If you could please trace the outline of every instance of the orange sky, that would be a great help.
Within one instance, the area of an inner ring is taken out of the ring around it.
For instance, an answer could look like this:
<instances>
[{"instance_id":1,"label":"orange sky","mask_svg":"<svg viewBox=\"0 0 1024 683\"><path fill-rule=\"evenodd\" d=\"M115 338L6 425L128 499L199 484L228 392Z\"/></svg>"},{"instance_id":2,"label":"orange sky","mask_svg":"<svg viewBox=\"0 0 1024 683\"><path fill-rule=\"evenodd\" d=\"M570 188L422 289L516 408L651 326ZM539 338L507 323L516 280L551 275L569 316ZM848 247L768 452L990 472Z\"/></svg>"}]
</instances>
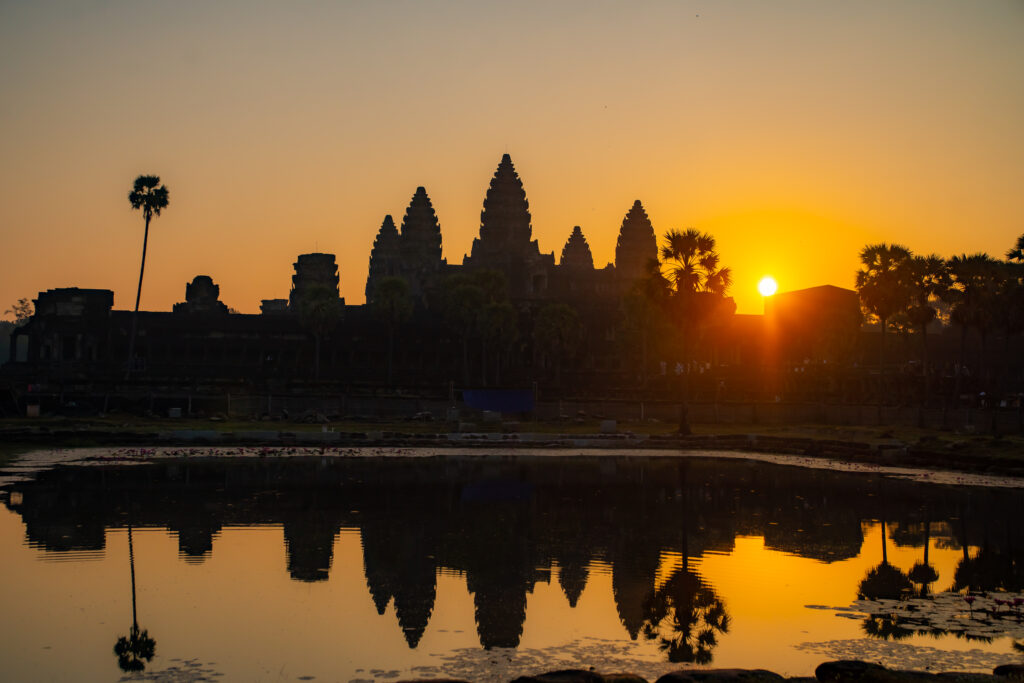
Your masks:
<instances>
[{"instance_id":1,"label":"orange sky","mask_svg":"<svg viewBox=\"0 0 1024 683\"><path fill-rule=\"evenodd\" d=\"M782 291L820 284L852 286L859 248L869 242L896 241L922 253L1005 252L1024 230L1024 57L1024 5L1016 0L861 3L821 2L473 2L313 2L290 5L242 0L235 2L0 3L0 231L5 259L0 272L0 309L46 288L76 286L113 289L117 308L133 306L143 222L125 198L136 174L159 174L170 189L171 207L152 224L142 308L167 311L196 274L210 274L221 287L221 300L244 312L257 312L260 298L286 297L295 255L318 250L339 254L342 295L361 304L372 239L387 212L399 220L417 185L425 185L441 220L445 258L459 264L478 232L482 197L502 153L508 151L523 177L541 250L559 253L574 225L582 225L599 267L613 259L618 226L634 199L641 198L660 235L670 228L696 227L714 234L725 264L733 266L739 312L761 312L756 283L765 272L776 275Z\"/></svg>"}]
</instances>

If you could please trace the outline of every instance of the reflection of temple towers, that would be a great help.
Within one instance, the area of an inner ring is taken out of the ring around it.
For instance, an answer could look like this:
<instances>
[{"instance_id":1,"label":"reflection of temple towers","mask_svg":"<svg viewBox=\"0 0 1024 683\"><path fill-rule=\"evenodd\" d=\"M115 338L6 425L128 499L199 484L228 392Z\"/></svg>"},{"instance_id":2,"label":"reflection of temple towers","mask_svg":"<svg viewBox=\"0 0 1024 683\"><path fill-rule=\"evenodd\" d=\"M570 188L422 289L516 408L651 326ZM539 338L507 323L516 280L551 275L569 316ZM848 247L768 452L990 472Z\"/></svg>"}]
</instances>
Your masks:
<instances>
[{"instance_id":1,"label":"reflection of temple towers","mask_svg":"<svg viewBox=\"0 0 1024 683\"><path fill-rule=\"evenodd\" d=\"M631 639L636 640L644 621L645 615L644 606L653 594L655 587L655 578L659 563L660 553L658 545L635 535L624 535L613 550L612 563L612 590L619 616Z\"/></svg>"},{"instance_id":2,"label":"reflection of temple towers","mask_svg":"<svg viewBox=\"0 0 1024 683\"><path fill-rule=\"evenodd\" d=\"M378 614L383 615L392 596L399 625L410 648L417 646L429 622L436 597L436 543L431 526L422 519L416 524L403 515L403 520L366 520L362 525L361 533L366 581Z\"/></svg>"},{"instance_id":3,"label":"reflection of temple towers","mask_svg":"<svg viewBox=\"0 0 1024 683\"><path fill-rule=\"evenodd\" d=\"M213 545L213 538L220 532L221 526L211 515L190 515L183 518L175 518L168 526L168 530L177 532L179 547L179 556L191 563L200 563L211 553Z\"/></svg>"},{"instance_id":4,"label":"reflection of temple towers","mask_svg":"<svg viewBox=\"0 0 1024 683\"><path fill-rule=\"evenodd\" d=\"M588 569L591 558L591 553L583 548L572 548L561 553L557 559L559 569L558 576L559 582L571 608L575 608L580 596L585 588L589 575Z\"/></svg>"},{"instance_id":5,"label":"reflection of temple towers","mask_svg":"<svg viewBox=\"0 0 1024 683\"><path fill-rule=\"evenodd\" d=\"M301 299L310 289L324 287L339 295L339 276L334 254L320 253L300 254L294 264L295 273L292 277L293 286L289 296L289 308L296 310Z\"/></svg>"},{"instance_id":6,"label":"reflection of temple towers","mask_svg":"<svg viewBox=\"0 0 1024 683\"><path fill-rule=\"evenodd\" d=\"M554 254L541 254L536 240L532 240L531 218L525 191L509 155L504 154L486 193L481 217L480 236L474 240L470 254L463 262L468 267L498 270L506 274L510 297L517 298L542 296L547 289L549 271L554 265Z\"/></svg>"},{"instance_id":7,"label":"reflection of temple towers","mask_svg":"<svg viewBox=\"0 0 1024 683\"><path fill-rule=\"evenodd\" d=\"M311 511L301 517L287 520L284 524L284 536L288 559L288 572L293 579L309 582L322 581L328 578L333 556L334 540L340 529L340 524L324 518Z\"/></svg>"},{"instance_id":8,"label":"reflection of temple towers","mask_svg":"<svg viewBox=\"0 0 1024 683\"><path fill-rule=\"evenodd\" d=\"M647 276L648 264L657 258L657 241L653 227L640 201L636 200L623 220L617 242L615 256L615 265L617 277L622 288L627 289L634 282Z\"/></svg>"},{"instance_id":9,"label":"reflection of temple towers","mask_svg":"<svg viewBox=\"0 0 1024 683\"><path fill-rule=\"evenodd\" d=\"M521 637L526 615L527 592L532 591L532 584L523 568L504 563L498 558L490 558L495 562L480 571L467 574L467 588L474 596L475 615L480 643L484 648L501 647L517 647Z\"/></svg>"},{"instance_id":10,"label":"reflection of temple towers","mask_svg":"<svg viewBox=\"0 0 1024 683\"><path fill-rule=\"evenodd\" d=\"M401 260L400 247L400 237L391 215L386 215L376 237L371 251L365 295L368 302L372 300L376 285L382 278L400 275Z\"/></svg>"}]
</instances>

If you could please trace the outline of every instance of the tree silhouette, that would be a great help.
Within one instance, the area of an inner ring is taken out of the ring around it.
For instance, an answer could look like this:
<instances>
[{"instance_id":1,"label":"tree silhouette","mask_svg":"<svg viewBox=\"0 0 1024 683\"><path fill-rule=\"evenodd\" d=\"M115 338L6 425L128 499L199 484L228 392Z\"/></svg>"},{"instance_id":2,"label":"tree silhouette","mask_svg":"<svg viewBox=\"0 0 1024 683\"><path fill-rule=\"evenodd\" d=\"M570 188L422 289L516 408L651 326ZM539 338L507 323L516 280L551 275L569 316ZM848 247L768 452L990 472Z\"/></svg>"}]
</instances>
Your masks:
<instances>
[{"instance_id":1,"label":"tree silhouette","mask_svg":"<svg viewBox=\"0 0 1024 683\"><path fill-rule=\"evenodd\" d=\"M509 301L494 301L485 305L481 318L482 353L484 357L481 364L484 371L483 377L486 384L486 365L484 361L486 357L486 350L489 346L495 349L494 380L496 386L500 384L502 357L516 342L519 332L517 311Z\"/></svg>"},{"instance_id":2,"label":"tree silhouette","mask_svg":"<svg viewBox=\"0 0 1024 683\"><path fill-rule=\"evenodd\" d=\"M387 385L391 387L393 378L394 335L397 327L411 316L413 309L413 301L410 288L406 280L399 277L384 277L376 283L370 303L374 316L386 323L388 334L388 348Z\"/></svg>"},{"instance_id":3,"label":"tree silhouette","mask_svg":"<svg viewBox=\"0 0 1024 683\"><path fill-rule=\"evenodd\" d=\"M1006 252L1006 260L1020 263L1024 263L1024 233L1017 238L1017 239L1014 247Z\"/></svg>"},{"instance_id":4,"label":"tree silhouette","mask_svg":"<svg viewBox=\"0 0 1024 683\"><path fill-rule=\"evenodd\" d=\"M537 346L554 362L556 379L556 384L561 385L561 377L562 363L578 339L580 328L579 317L575 310L566 304L562 303L549 303L539 310L534 325L534 333Z\"/></svg>"},{"instance_id":5,"label":"tree silhouette","mask_svg":"<svg viewBox=\"0 0 1024 683\"><path fill-rule=\"evenodd\" d=\"M933 583L938 579L938 574L934 568L929 562L930 530L930 520L926 520L925 525L924 548L924 557L922 562L917 563L913 566L908 574L908 578L916 584L920 586L919 593L924 598L928 593L928 586Z\"/></svg>"},{"instance_id":6,"label":"tree silhouette","mask_svg":"<svg viewBox=\"0 0 1024 683\"><path fill-rule=\"evenodd\" d=\"M951 318L961 329L961 368L966 364L966 340L968 330L972 328L979 333L981 344L981 372L983 376L987 369L987 338L998 320L1000 300L998 294L1002 286L1005 273L1004 265L984 253L954 256L949 263L953 284L949 291L949 300L952 305Z\"/></svg>"},{"instance_id":7,"label":"tree silhouette","mask_svg":"<svg viewBox=\"0 0 1024 683\"><path fill-rule=\"evenodd\" d=\"M659 270L652 273L653 290L662 289L664 293L658 297L667 308L668 317L680 332L680 341L684 365L689 365L697 343L705 328L717 318L735 312L735 303L725 297L732 281L731 268L720 266L720 257L715 248L715 238L692 228L684 231L672 230L666 233L660 252L661 262ZM689 400L687 372L685 368L681 378L681 401L678 430L682 434L690 434L687 406Z\"/></svg>"},{"instance_id":8,"label":"tree silhouette","mask_svg":"<svg viewBox=\"0 0 1024 683\"><path fill-rule=\"evenodd\" d=\"M30 299L26 298L21 298L3 313L8 314L13 314L14 318L13 324L19 327L28 323L34 312L34 308Z\"/></svg>"},{"instance_id":9,"label":"tree silhouette","mask_svg":"<svg viewBox=\"0 0 1024 683\"><path fill-rule=\"evenodd\" d=\"M342 305L337 293L332 288L321 285L313 285L304 290L299 301L299 311L300 319L314 337L315 346L314 365L314 379L319 379L320 373L320 355L322 338L330 332L342 315Z\"/></svg>"},{"instance_id":10,"label":"tree silhouette","mask_svg":"<svg viewBox=\"0 0 1024 683\"><path fill-rule=\"evenodd\" d=\"M884 599L900 599L905 592L912 589L912 584L907 575L889 563L887 557L887 535L885 519L881 523L882 560L879 565L870 569L865 577L860 583L858 589L858 598L871 600Z\"/></svg>"},{"instance_id":11,"label":"tree silhouette","mask_svg":"<svg viewBox=\"0 0 1024 683\"><path fill-rule=\"evenodd\" d=\"M164 185L160 185L160 177L141 175L135 179L132 190L128 196L132 209L142 211L145 223L144 239L138 286L129 343L128 366L126 370L125 379L129 378L134 360L134 352L137 330L137 324L147 249L150 222L153 216L159 216L162 210L168 206L169 200L169 194L167 189Z\"/></svg>"},{"instance_id":12,"label":"tree silhouette","mask_svg":"<svg viewBox=\"0 0 1024 683\"><path fill-rule=\"evenodd\" d=\"M937 302L948 299L951 280L947 262L938 255L933 254L928 256L914 256L906 264L906 282L908 297L908 305L902 316L910 327L920 332L922 348L922 367L925 384L925 401L929 392L929 359L927 337L927 328L937 317Z\"/></svg>"},{"instance_id":13,"label":"tree silhouette","mask_svg":"<svg viewBox=\"0 0 1024 683\"><path fill-rule=\"evenodd\" d=\"M129 635L119 637L115 644L113 651L117 658L119 668L126 672L136 672L144 670L145 666L155 655L156 640L150 637L147 630L138 628L134 558L132 527L130 522L128 526L129 554L131 572L131 581L133 621Z\"/></svg>"},{"instance_id":14,"label":"tree silhouette","mask_svg":"<svg viewBox=\"0 0 1024 683\"><path fill-rule=\"evenodd\" d=\"M713 589L696 574L690 571L685 566L675 571L662 588L656 591L645 606L646 617L642 631L647 639L658 639L660 648L668 653L669 662L711 663L718 635L728 633L730 620L724 603L716 594Z\"/></svg>"},{"instance_id":15,"label":"tree silhouette","mask_svg":"<svg viewBox=\"0 0 1024 683\"><path fill-rule=\"evenodd\" d=\"M879 323L881 334L879 352L879 361L880 369L885 363L886 330L893 317L908 307L911 297L911 289L908 283L908 266L912 258L911 251L902 245L880 243L865 246L860 253L862 268L856 272L856 287L864 310L871 319L876 319Z\"/></svg>"},{"instance_id":16,"label":"tree silhouette","mask_svg":"<svg viewBox=\"0 0 1024 683\"><path fill-rule=\"evenodd\" d=\"M469 385L469 342L477 333L481 312L486 300L486 294L482 286L471 277L462 273L445 278L442 282L440 290L440 305L443 317L448 328L454 331L460 340L462 348L462 365L463 383Z\"/></svg>"}]
</instances>

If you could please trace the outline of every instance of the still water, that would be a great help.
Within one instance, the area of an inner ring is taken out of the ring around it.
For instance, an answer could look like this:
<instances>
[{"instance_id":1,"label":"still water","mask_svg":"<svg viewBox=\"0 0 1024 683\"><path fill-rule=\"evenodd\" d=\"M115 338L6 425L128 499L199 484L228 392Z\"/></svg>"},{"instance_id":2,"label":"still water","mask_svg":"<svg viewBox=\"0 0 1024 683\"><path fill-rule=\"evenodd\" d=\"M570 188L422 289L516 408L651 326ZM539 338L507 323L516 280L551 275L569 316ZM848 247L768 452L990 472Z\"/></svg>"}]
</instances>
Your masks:
<instances>
[{"instance_id":1,"label":"still water","mask_svg":"<svg viewBox=\"0 0 1024 683\"><path fill-rule=\"evenodd\" d=\"M856 474L731 459L634 456L434 455L405 451L378 458L262 452L249 458L203 450L161 454L95 450L5 484L0 511L1 604L0 677L6 680L118 681L130 669L137 680L365 681L449 675L476 680L507 680L519 674L570 667L633 671L649 677L682 666L769 668L787 675L809 675L821 660L856 657L902 667L981 671L1022 659L1021 593L1024 583L1023 489L928 484L875 474Z\"/></svg>"}]
</instances>

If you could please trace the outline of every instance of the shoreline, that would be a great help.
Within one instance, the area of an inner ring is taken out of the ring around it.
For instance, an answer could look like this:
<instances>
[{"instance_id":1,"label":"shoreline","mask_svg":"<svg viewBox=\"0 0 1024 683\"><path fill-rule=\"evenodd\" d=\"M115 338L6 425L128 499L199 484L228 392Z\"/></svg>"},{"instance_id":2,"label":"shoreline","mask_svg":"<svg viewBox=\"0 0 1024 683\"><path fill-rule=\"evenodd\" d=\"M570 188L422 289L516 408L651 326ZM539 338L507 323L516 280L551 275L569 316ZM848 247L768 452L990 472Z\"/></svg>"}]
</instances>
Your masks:
<instances>
[{"instance_id":1,"label":"shoreline","mask_svg":"<svg viewBox=\"0 0 1024 683\"><path fill-rule=\"evenodd\" d=\"M379 425L358 425L359 431L336 429L327 425L265 425L284 429L258 429L260 423L228 425L215 423L191 425L205 427L181 429L175 424L130 425L52 423L37 425L0 425L0 467L12 463L29 451L80 448L168 447L227 448L394 449L441 450L477 454L506 450L522 455L556 452L567 456L584 451L592 455L615 455L736 457L808 467L903 474L929 472L948 483L958 483L962 475L1024 478L1024 447L1010 440L987 439L943 441L949 435L921 436L914 442L884 433L874 438L864 438L863 430L821 436L809 427L783 428L791 433L773 434L765 430L706 433L687 436L630 432L498 431L425 431L429 424L382 424L380 429L364 429ZM566 427L560 424L541 427Z\"/></svg>"}]
</instances>

